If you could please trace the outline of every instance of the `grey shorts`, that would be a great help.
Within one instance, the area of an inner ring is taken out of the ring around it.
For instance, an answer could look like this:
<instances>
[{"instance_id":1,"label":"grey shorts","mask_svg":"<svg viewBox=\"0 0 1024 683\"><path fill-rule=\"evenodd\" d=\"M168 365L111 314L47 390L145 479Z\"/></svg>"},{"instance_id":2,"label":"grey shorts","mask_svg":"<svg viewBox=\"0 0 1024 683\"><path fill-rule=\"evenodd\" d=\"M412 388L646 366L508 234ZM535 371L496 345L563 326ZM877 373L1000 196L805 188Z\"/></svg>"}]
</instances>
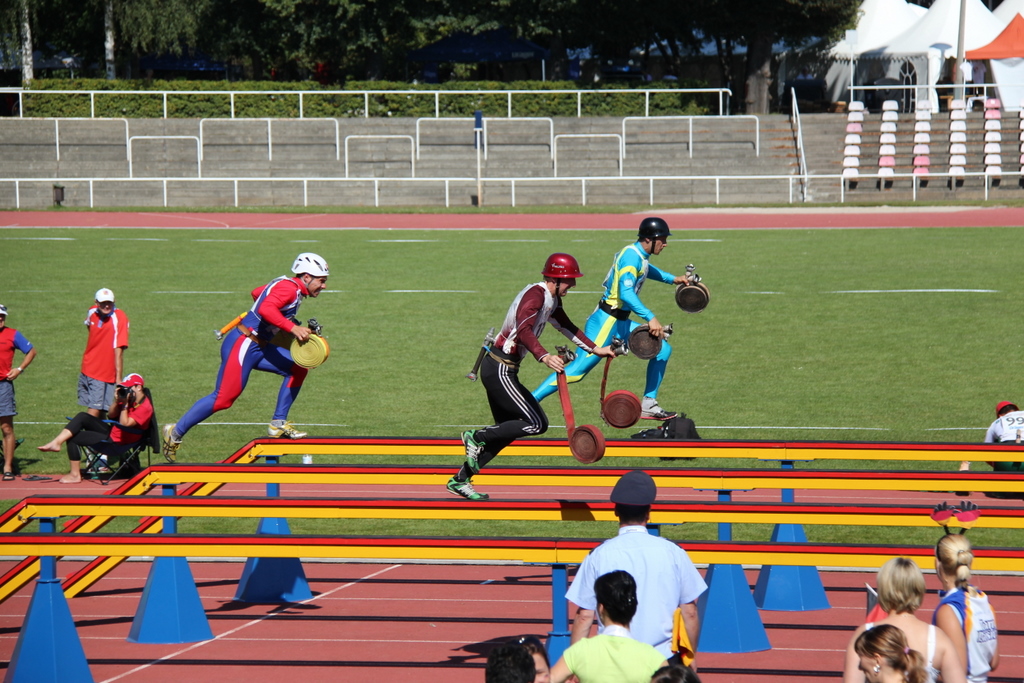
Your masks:
<instances>
[{"instance_id":1,"label":"grey shorts","mask_svg":"<svg viewBox=\"0 0 1024 683\"><path fill-rule=\"evenodd\" d=\"M78 385L78 404L87 408L106 411L113 404L116 383L105 383L80 373Z\"/></svg>"},{"instance_id":2,"label":"grey shorts","mask_svg":"<svg viewBox=\"0 0 1024 683\"><path fill-rule=\"evenodd\" d=\"M0 417L7 417L17 415L15 398L14 383L8 380L4 380L0 382Z\"/></svg>"}]
</instances>

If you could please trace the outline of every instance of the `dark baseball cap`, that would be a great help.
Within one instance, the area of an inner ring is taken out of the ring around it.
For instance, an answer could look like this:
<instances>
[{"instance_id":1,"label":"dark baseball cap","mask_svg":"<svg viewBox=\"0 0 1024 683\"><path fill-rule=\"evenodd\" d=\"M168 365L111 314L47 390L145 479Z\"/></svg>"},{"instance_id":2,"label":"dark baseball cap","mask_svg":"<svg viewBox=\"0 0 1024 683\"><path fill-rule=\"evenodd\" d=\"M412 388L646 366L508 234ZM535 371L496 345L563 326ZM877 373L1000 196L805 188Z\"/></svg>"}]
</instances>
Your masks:
<instances>
[{"instance_id":1,"label":"dark baseball cap","mask_svg":"<svg viewBox=\"0 0 1024 683\"><path fill-rule=\"evenodd\" d=\"M611 502L619 504L637 506L648 506L654 503L657 492L657 487L652 477L647 473L641 470L634 470L622 475L614 487L610 497Z\"/></svg>"}]
</instances>

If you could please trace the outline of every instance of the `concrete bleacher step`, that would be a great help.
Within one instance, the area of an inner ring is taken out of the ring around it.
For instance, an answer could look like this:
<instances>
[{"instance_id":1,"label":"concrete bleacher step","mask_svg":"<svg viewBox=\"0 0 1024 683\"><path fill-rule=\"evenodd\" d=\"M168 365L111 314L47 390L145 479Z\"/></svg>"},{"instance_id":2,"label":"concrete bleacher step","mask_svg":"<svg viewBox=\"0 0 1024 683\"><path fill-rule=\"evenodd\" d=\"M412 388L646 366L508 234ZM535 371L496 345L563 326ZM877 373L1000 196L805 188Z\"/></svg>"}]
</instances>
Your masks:
<instances>
[{"instance_id":1,"label":"concrete bleacher step","mask_svg":"<svg viewBox=\"0 0 1024 683\"><path fill-rule=\"evenodd\" d=\"M341 119L336 143L333 120L272 122L273 148L268 150L266 121L131 120L129 126L130 136L189 136L185 139L135 139L132 148L132 171L135 178L156 177L194 178L198 175L197 142L202 128L203 178L247 177L285 177L336 178L345 176L345 136L416 136L416 122L411 119ZM644 120L627 122L627 153L620 166L618 137L558 139L559 175L589 177L672 176L739 174L791 175L798 171L790 124L785 116L762 118L760 157L755 155L751 123L727 118L694 122L694 153L691 157L686 127L679 121ZM127 177L123 123L115 121L67 122L67 137L62 127L62 151L67 150L68 159L55 162L53 122L28 120L10 123L0 119L0 149L19 162L0 167L0 177ZM550 134L589 135L622 135L622 118L554 119L552 129L546 121L488 120L487 158L481 164L482 177L551 179L554 173ZM422 121L420 128L420 155L416 162L416 178L470 178L477 172L471 121ZM350 178L411 177L412 142L405 138L349 139L348 162ZM587 203L648 202L649 182L592 181L587 188ZM378 202L443 203L443 183L404 183L379 190ZM202 189L203 183L176 182L168 191L169 203L184 192L192 205L234 203L234 193L227 183L213 183L211 189ZM713 181L700 181L663 185L657 181L657 202L716 201ZM516 188L516 203L565 203L567 183L553 181L519 183ZM786 201L774 188L763 193L748 182L744 190L724 181L717 196L723 201ZM366 195L369 185L355 184L349 192L336 183L323 199L336 203L374 204L374 197ZM148 183L131 197L116 199L129 205L163 200L163 191ZM291 188L274 191L262 189L250 201L276 203L296 196ZM471 202L476 184L450 193L453 203ZM511 185L499 183L488 192L511 201ZM310 191L309 202L316 203L319 189ZM577 181L570 194L582 192Z\"/></svg>"}]
</instances>

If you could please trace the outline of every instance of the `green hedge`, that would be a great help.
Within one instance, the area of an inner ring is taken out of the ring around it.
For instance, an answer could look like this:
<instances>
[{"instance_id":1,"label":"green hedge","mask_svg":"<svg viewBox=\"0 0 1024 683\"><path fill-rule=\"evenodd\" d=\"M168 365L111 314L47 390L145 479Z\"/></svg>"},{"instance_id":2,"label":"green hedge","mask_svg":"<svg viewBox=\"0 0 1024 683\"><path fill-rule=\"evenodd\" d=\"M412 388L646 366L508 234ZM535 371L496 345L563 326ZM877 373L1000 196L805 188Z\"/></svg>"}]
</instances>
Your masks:
<instances>
[{"instance_id":1,"label":"green hedge","mask_svg":"<svg viewBox=\"0 0 1024 683\"><path fill-rule=\"evenodd\" d=\"M34 80L32 89L52 91L24 95L24 115L32 117L90 117L90 95L73 91L91 90L132 91L132 94L95 94L95 117L130 118L162 118L164 106L161 91L278 91L272 94L235 95L234 114L236 118L297 118L300 114L300 96L279 91L323 91L303 96L302 116L313 118L364 117L367 102L363 95L325 88L314 82L266 82L102 80L98 79L55 80ZM512 99L512 116L575 117L578 103L574 94L543 93L552 90L581 90L575 82L456 82L437 85L415 85L399 82L366 81L348 83L343 90L406 91L443 91L439 99L440 116L469 117L478 109L491 118L508 115L507 90L537 90L536 94L515 94ZM598 89L582 89L581 115L585 116L627 116L644 114L644 94L636 88L668 89L667 83L651 83L638 86L608 85ZM435 115L435 98L430 92L375 93L367 99L370 117L430 117ZM231 116L231 95L211 92L207 94L168 94L166 106L168 118L214 118ZM716 94L651 93L650 115L695 115L718 111ZM681 81L671 87L684 88L707 87L703 82ZM446 90L478 91L470 94L442 94Z\"/></svg>"}]
</instances>

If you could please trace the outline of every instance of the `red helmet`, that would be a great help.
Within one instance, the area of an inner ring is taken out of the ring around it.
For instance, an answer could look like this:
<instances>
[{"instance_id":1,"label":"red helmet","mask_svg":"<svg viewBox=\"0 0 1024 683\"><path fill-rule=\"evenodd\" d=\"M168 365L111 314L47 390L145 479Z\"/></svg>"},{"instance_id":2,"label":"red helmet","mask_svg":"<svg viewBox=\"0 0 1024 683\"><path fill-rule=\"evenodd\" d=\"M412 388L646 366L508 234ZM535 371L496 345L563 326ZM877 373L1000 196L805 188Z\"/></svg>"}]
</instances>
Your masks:
<instances>
[{"instance_id":1,"label":"red helmet","mask_svg":"<svg viewBox=\"0 0 1024 683\"><path fill-rule=\"evenodd\" d=\"M546 277L557 278L572 279L582 277L577 260L571 255L564 253L555 253L548 257L541 274Z\"/></svg>"},{"instance_id":2,"label":"red helmet","mask_svg":"<svg viewBox=\"0 0 1024 683\"><path fill-rule=\"evenodd\" d=\"M1012 408L1015 412L1019 408L1012 402L1007 401L1003 401L998 403L996 407L996 416L1000 417L1007 408Z\"/></svg>"}]
</instances>

